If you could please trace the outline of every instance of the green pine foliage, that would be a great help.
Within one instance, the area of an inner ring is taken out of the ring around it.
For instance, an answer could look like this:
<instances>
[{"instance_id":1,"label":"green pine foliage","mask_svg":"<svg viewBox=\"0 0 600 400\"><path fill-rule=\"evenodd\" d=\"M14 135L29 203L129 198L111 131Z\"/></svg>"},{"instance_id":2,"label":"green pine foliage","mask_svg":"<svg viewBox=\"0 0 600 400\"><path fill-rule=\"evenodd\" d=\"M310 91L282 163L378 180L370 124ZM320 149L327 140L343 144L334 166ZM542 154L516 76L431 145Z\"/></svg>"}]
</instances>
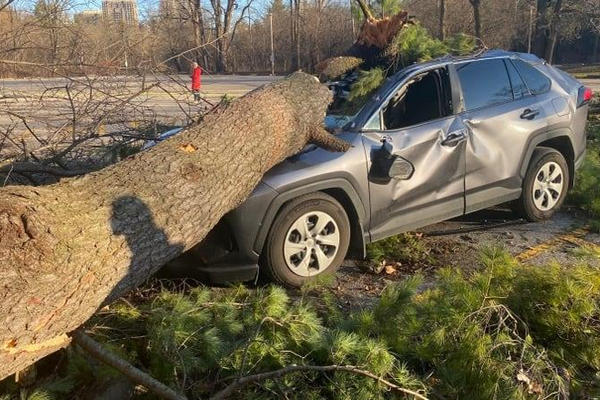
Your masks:
<instances>
[{"instance_id":1,"label":"green pine foliage","mask_svg":"<svg viewBox=\"0 0 600 400\"><path fill-rule=\"evenodd\" d=\"M403 387L418 391L433 398L488 399L530 399L597 398L600 394L600 270L585 264L567 268L554 263L541 267L520 264L502 249L490 248L482 251L480 271L469 273L454 269L442 269L426 285L423 277L413 276L387 287L376 304L354 312L345 311L330 289L316 285L291 294L278 287L252 289L242 286L225 289L196 288L181 290L162 289L154 296L130 303L123 300L95 317L92 326L93 335L110 349L192 399L205 398L238 377L275 370L292 365L354 365ZM255 399L384 399L401 398L373 379L345 372L325 373L310 371L289 374L243 387L234 398ZM86 392L85 387L98 387L115 376L115 372L89 360L73 347L67 354L68 362L54 379L45 378L25 393L38 398L76 398L73 394ZM19 388L5 380L0 387L0 392L18 399ZM152 398L147 392L137 398Z\"/></svg>"},{"instance_id":2,"label":"green pine foliage","mask_svg":"<svg viewBox=\"0 0 600 400\"><path fill-rule=\"evenodd\" d=\"M415 23L402 29L389 46L386 51L389 56L395 59L397 64L401 66L406 66L414 63L428 61L446 55L466 55L472 53L476 47L476 42L474 37L461 33L442 41L433 37L426 28L419 24Z\"/></svg>"},{"instance_id":3,"label":"green pine foliage","mask_svg":"<svg viewBox=\"0 0 600 400\"><path fill-rule=\"evenodd\" d=\"M426 262L433 265L436 261L431 253L431 249L418 237L412 233L404 233L399 235L393 236L383 240L372 243L367 246L367 255L368 259L378 264L384 261L392 261L404 263L405 262L413 264L421 262Z\"/></svg>"},{"instance_id":4,"label":"green pine foliage","mask_svg":"<svg viewBox=\"0 0 600 400\"><path fill-rule=\"evenodd\" d=\"M446 39L444 43L450 54L458 56L465 56L473 53L477 46L476 38L474 36L462 33L458 33Z\"/></svg>"},{"instance_id":5,"label":"green pine foliage","mask_svg":"<svg viewBox=\"0 0 600 400\"><path fill-rule=\"evenodd\" d=\"M352 85L349 97L350 102L366 98L381 86L385 78L384 71L380 68L375 68L365 71L361 70L357 81Z\"/></svg>"},{"instance_id":6,"label":"green pine foliage","mask_svg":"<svg viewBox=\"0 0 600 400\"><path fill-rule=\"evenodd\" d=\"M387 50L388 55L397 59L402 66L406 66L416 62L427 61L449 53L445 43L431 36L426 28L417 23L402 29L389 46Z\"/></svg>"},{"instance_id":7,"label":"green pine foliage","mask_svg":"<svg viewBox=\"0 0 600 400\"><path fill-rule=\"evenodd\" d=\"M590 119L587 136L588 136L586 157L582 166L577 172L574 188L570 191L568 202L577 206L588 212L592 219L590 224L594 231L600 231L600 97L596 96L593 100L590 109Z\"/></svg>"}]
</instances>

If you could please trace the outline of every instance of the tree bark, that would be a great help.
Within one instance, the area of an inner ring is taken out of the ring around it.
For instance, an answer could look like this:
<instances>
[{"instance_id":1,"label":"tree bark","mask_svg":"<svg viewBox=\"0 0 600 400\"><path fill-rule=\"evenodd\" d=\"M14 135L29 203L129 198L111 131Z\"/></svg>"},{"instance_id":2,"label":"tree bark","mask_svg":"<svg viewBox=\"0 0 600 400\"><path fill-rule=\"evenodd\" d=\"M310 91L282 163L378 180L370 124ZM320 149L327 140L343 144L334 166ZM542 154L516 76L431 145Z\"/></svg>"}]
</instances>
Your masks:
<instances>
[{"instance_id":1,"label":"tree bark","mask_svg":"<svg viewBox=\"0 0 600 400\"><path fill-rule=\"evenodd\" d=\"M535 35L533 49L534 53L540 57L544 57L545 56L548 38L548 23L547 19L548 7L548 0L537 0L537 16L535 30Z\"/></svg>"},{"instance_id":2,"label":"tree bark","mask_svg":"<svg viewBox=\"0 0 600 400\"><path fill-rule=\"evenodd\" d=\"M546 50L545 57L549 64L553 63L555 51L558 39L560 25L559 27L562 9L562 0L557 0L554 6L550 24L549 29L549 33L548 44Z\"/></svg>"},{"instance_id":3,"label":"tree bark","mask_svg":"<svg viewBox=\"0 0 600 400\"><path fill-rule=\"evenodd\" d=\"M224 214L244 201L268 169L302 149L308 141L339 151L347 150L348 144L323 131L322 122L332 95L315 77L297 72L285 79L257 89L228 105L218 107L178 135L106 169L78 178L68 178L54 185L42 187L7 187L0 190L0 379L20 370L44 356L68 344L68 333L82 325L100 306L117 298L144 281L164 264L201 241Z\"/></svg>"},{"instance_id":4,"label":"tree bark","mask_svg":"<svg viewBox=\"0 0 600 400\"><path fill-rule=\"evenodd\" d=\"M441 40L445 40L446 32L445 16L446 14L446 0L438 0L438 38Z\"/></svg>"},{"instance_id":5,"label":"tree bark","mask_svg":"<svg viewBox=\"0 0 600 400\"><path fill-rule=\"evenodd\" d=\"M473 9L474 25L475 37L481 39L481 19L480 8L481 0L469 0L471 4Z\"/></svg>"}]
</instances>

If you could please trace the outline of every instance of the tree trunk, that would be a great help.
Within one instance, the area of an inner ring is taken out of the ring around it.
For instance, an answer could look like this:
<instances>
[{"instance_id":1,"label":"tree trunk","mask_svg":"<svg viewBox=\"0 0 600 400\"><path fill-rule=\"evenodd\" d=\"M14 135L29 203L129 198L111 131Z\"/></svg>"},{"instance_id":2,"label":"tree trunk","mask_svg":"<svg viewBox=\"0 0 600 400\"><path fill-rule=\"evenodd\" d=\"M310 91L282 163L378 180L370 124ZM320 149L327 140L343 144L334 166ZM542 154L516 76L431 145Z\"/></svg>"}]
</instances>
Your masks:
<instances>
[{"instance_id":1,"label":"tree trunk","mask_svg":"<svg viewBox=\"0 0 600 400\"><path fill-rule=\"evenodd\" d=\"M475 37L481 39L481 24L480 5L481 1L479 0L470 0L473 9L474 25L474 29Z\"/></svg>"},{"instance_id":2,"label":"tree trunk","mask_svg":"<svg viewBox=\"0 0 600 400\"><path fill-rule=\"evenodd\" d=\"M301 0L295 0L295 15L296 13L295 20L295 40L296 48L295 50L296 54L295 59L296 57L297 68L300 69L302 68L301 52L300 31L301 6Z\"/></svg>"},{"instance_id":3,"label":"tree trunk","mask_svg":"<svg viewBox=\"0 0 600 400\"><path fill-rule=\"evenodd\" d=\"M557 0L553 9L553 12L549 28L549 39L547 43L545 57L548 63L552 64L558 39L559 31L559 25L561 16L562 8L562 0Z\"/></svg>"},{"instance_id":4,"label":"tree trunk","mask_svg":"<svg viewBox=\"0 0 600 400\"><path fill-rule=\"evenodd\" d=\"M446 10L446 0L438 0L438 38L441 40L445 40L446 32L445 18Z\"/></svg>"},{"instance_id":5,"label":"tree trunk","mask_svg":"<svg viewBox=\"0 0 600 400\"><path fill-rule=\"evenodd\" d=\"M548 38L548 24L547 20L548 4L547 0L537 0L537 18L536 22L534 43L533 48L533 52L537 55L541 57L545 56Z\"/></svg>"},{"instance_id":6,"label":"tree trunk","mask_svg":"<svg viewBox=\"0 0 600 400\"><path fill-rule=\"evenodd\" d=\"M221 106L176 136L108 168L79 178L65 179L57 184L43 187L4 187L0 192L0 379L22 369L44 356L68 344L68 333L79 327L102 305L114 300L145 280L167 262L201 241L224 214L244 201L267 170L300 150L310 141L341 152L348 148L346 143L325 132L321 126L332 94L311 75L297 73L283 80L258 89L226 106Z\"/></svg>"},{"instance_id":7,"label":"tree trunk","mask_svg":"<svg viewBox=\"0 0 600 400\"><path fill-rule=\"evenodd\" d=\"M299 4L300 0L290 0L290 45L291 67L292 71L297 71L300 67L301 63L300 54L299 22L300 16L300 6Z\"/></svg>"}]
</instances>

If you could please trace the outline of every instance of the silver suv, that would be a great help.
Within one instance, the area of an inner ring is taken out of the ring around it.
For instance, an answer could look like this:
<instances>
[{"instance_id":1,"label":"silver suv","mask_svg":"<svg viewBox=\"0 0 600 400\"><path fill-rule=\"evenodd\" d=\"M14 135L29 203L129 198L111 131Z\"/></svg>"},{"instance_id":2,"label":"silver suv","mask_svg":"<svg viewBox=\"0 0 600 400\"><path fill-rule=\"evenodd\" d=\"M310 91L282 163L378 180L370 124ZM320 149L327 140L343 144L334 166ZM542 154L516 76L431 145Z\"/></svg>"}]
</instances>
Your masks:
<instances>
[{"instance_id":1,"label":"silver suv","mask_svg":"<svg viewBox=\"0 0 600 400\"><path fill-rule=\"evenodd\" d=\"M586 143L585 130L591 91L570 76L532 55L499 51L490 51L477 57L441 59L408 67L387 80L377 93L339 130L339 136L353 145L347 153L332 153L311 145L269 171L247 201L223 218L207 238L173 265L193 265L215 282L255 279L259 274L284 285L298 286L316 275L335 272L349 251L364 257L366 244L389 236L510 201L524 217L534 222L550 218L563 202L584 157Z\"/></svg>"}]
</instances>

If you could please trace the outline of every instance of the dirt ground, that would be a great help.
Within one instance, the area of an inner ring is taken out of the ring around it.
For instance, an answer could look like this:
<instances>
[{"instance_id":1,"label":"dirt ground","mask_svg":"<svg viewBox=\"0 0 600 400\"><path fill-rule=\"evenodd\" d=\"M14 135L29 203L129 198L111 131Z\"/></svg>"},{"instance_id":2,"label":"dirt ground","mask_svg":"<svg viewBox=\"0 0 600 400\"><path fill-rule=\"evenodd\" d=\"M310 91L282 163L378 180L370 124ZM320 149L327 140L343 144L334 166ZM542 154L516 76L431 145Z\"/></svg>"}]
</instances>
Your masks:
<instances>
[{"instance_id":1,"label":"dirt ground","mask_svg":"<svg viewBox=\"0 0 600 400\"><path fill-rule=\"evenodd\" d=\"M582 260L581 249L600 245L600 235L586 229L587 219L581 212L575 209L565 208L548 221L537 223L531 223L520 220L507 208L494 208L426 227L416 233L424 242L433 262L404 263L400 264L391 263L391 267L375 273L373 264L364 261L346 260L338 272L333 289L348 309L358 309L373 303L388 284L400 280L419 272L427 278L432 278L436 270L445 267L452 267L469 270L479 267L479 250L486 246L499 246L504 248L523 262L538 265L546 265L553 262L569 265L573 265ZM600 264L600 259L592 255L584 256L587 262Z\"/></svg>"}]
</instances>

